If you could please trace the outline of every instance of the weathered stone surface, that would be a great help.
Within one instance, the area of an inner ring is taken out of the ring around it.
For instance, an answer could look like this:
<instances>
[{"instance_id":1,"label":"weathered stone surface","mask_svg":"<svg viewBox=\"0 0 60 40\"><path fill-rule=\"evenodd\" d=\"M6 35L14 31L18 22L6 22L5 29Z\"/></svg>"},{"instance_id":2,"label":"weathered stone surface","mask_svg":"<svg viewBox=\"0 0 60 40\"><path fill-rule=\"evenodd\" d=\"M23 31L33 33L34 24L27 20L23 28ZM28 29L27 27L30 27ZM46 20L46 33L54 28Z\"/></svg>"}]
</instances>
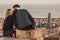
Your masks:
<instances>
[{"instance_id":1,"label":"weathered stone surface","mask_svg":"<svg viewBox=\"0 0 60 40\"><path fill-rule=\"evenodd\" d=\"M36 39L39 38L37 39L42 38L44 38L42 36L42 32L41 31L43 30L37 29L33 30L25 31L20 30L16 30L16 37L23 38L30 38L33 39L31 38Z\"/></svg>"}]
</instances>

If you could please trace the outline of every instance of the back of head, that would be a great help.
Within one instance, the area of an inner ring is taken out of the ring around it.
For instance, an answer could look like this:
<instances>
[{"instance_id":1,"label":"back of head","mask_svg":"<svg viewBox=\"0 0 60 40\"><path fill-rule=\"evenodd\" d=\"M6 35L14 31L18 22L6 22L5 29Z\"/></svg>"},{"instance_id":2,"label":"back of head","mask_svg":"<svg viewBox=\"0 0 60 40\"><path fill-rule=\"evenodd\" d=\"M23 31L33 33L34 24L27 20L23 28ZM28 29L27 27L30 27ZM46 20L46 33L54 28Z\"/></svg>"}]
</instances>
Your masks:
<instances>
[{"instance_id":1,"label":"back of head","mask_svg":"<svg viewBox=\"0 0 60 40\"><path fill-rule=\"evenodd\" d=\"M20 9L20 5L16 4L12 7L16 10L16 9L19 10Z\"/></svg>"}]
</instances>

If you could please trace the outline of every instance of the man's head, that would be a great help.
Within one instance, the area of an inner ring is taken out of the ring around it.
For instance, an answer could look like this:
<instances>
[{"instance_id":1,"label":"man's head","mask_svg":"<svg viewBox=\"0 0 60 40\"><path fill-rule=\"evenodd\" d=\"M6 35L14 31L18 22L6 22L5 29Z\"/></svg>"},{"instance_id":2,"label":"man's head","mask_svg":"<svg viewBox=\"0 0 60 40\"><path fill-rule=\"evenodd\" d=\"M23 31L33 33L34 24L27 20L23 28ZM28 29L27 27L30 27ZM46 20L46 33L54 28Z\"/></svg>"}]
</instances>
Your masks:
<instances>
[{"instance_id":1,"label":"man's head","mask_svg":"<svg viewBox=\"0 0 60 40\"><path fill-rule=\"evenodd\" d=\"M16 4L12 7L16 10L16 9L19 10L20 9L20 5Z\"/></svg>"}]
</instances>

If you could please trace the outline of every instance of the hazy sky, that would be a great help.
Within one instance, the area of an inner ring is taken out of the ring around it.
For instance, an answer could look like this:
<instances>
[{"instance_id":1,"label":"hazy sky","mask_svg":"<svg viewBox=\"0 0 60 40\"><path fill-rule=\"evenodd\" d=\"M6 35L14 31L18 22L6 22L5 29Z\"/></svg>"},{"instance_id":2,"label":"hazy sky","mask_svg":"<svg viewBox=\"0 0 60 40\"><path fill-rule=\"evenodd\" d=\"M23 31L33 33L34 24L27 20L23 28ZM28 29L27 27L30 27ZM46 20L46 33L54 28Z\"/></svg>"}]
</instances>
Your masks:
<instances>
[{"instance_id":1,"label":"hazy sky","mask_svg":"<svg viewBox=\"0 0 60 40\"><path fill-rule=\"evenodd\" d=\"M0 4L20 4L18 3L23 4L60 4L60 0L0 0Z\"/></svg>"}]
</instances>

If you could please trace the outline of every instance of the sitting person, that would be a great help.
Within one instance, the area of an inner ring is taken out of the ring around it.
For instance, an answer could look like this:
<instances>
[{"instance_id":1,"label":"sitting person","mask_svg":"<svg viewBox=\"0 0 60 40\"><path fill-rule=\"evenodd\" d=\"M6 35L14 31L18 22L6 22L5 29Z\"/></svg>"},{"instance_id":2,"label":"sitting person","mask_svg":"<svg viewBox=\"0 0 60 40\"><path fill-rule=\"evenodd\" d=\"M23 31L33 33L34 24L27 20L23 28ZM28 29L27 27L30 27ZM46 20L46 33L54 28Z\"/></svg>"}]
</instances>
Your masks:
<instances>
[{"instance_id":1,"label":"sitting person","mask_svg":"<svg viewBox=\"0 0 60 40\"><path fill-rule=\"evenodd\" d=\"M13 35L13 22L12 11L11 9L8 9L6 13L6 15L3 26L3 36L6 37L12 37Z\"/></svg>"}]
</instances>

